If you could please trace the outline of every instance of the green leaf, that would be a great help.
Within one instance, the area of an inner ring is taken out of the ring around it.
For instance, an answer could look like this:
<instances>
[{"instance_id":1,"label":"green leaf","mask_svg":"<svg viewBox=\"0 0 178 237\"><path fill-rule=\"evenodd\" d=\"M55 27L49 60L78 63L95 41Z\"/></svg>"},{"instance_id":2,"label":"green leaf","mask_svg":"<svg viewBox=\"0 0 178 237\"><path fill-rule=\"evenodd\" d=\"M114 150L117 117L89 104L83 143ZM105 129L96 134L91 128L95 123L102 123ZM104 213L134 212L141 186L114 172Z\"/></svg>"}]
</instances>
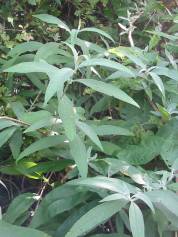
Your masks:
<instances>
[{"instance_id":1,"label":"green leaf","mask_svg":"<svg viewBox=\"0 0 178 237\"><path fill-rule=\"evenodd\" d=\"M47 88L45 96L45 106L48 102L57 91L58 95L58 96L62 96L63 92L64 84L66 81L70 80L73 74L73 70L70 68L61 68L63 69L58 69L57 73L52 75L51 76L50 81Z\"/></svg>"},{"instance_id":2,"label":"green leaf","mask_svg":"<svg viewBox=\"0 0 178 237\"><path fill-rule=\"evenodd\" d=\"M12 127L8 128L4 130L1 132L0 133L0 147L2 147L10 138L14 133L15 132L17 128L15 127Z\"/></svg>"},{"instance_id":3,"label":"green leaf","mask_svg":"<svg viewBox=\"0 0 178 237\"><path fill-rule=\"evenodd\" d=\"M164 97L165 97L165 92L164 85L161 78L155 73L151 72L148 74L150 74L154 82Z\"/></svg>"},{"instance_id":4,"label":"green leaf","mask_svg":"<svg viewBox=\"0 0 178 237\"><path fill-rule=\"evenodd\" d=\"M104 176L99 176L95 177L84 179L73 180L68 183L71 185L83 186L90 187L100 189L104 189L109 190L113 192L126 194L127 193L134 193L136 192L136 188L128 183L125 182L119 179L103 177Z\"/></svg>"},{"instance_id":5,"label":"green leaf","mask_svg":"<svg viewBox=\"0 0 178 237\"><path fill-rule=\"evenodd\" d=\"M69 32L70 32L70 30L68 26L62 21L56 17L48 14L38 14L33 16L39 19L44 22L51 24L55 24L56 25L60 28L64 29Z\"/></svg>"},{"instance_id":6,"label":"green leaf","mask_svg":"<svg viewBox=\"0 0 178 237\"><path fill-rule=\"evenodd\" d=\"M114 54L120 58L122 58L124 56L128 57L129 59L137 65L141 67L142 69L146 69L146 66L141 58L139 54L141 54L142 57L142 52L137 52L137 50L133 48L124 47L120 46L120 47L108 49L110 50L108 51Z\"/></svg>"},{"instance_id":7,"label":"green leaf","mask_svg":"<svg viewBox=\"0 0 178 237\"><path fill-rule=\"evenodd\" d=\"M45 127L47 127L52 126L55 122L57 123L56 119L49 116L45 117L42 116L40 117L44 119L39 119L39 120L35 122L24 131L24 133L32 132L42 128Z\"/></svg>"},{"instance_id":8,"label":"green leaf","mask_svg":"<svg viewBox=\"0 0 178 237\"><path fill-rule=\"evenodd\" d=\"M25 213L26 213L33 203L37 200L37 196L35 194L29 193L26 193L22 194L13 199L13 200L9 206L6 212L3 216L3 220L9 223L14 224L15 224L15 221L19 218Z\"/></svg>"},{"instance_id":9,"label":"green leaf","mask_svg":"<svg viewBox=\"0 0 178 237\"><path fill-rule=\"evenodd\" d=\"M52 172L58 172L73 164L74 162L71 160L59 160L57 161L52 161L40 162L33 166L34 167L29 168L27 173L31 174L35 172L45 173Z\"/></svg>"},{"instance_id":10,"label":"green leaf","mask_svg":"<svg viewBox=\"0 0 178 237\"><path fill-rule=\"evenodd\" d=\"M18 124L12 121L8 120L4 118L0 118L0 130L4 130L2 129L14 126L18 126Z\"/></svg>"},{"instance_id":11,"label":"green leaf","mask_svg":"<svg viewBox=\"0 0 178 237\"><path fill-rule=\"evenodd\" d=\"M10 139L9 144L12 154L14 159L17 159L18 155L19 155L23 140L22 135L22 131L19 129L15 131L15 132Z\"/></svg>"},{"instance_id":12,"label":"green leaf","mask_svg":"<svg viewBox=\"0 0 178 237\"><path fill-rule=\"evenodd\" d=\"M122 209L127 203L128 202L121 200L123 201L115 201L102 203L102 204L95 207L88 212L77 221L72 227L66 235L65 237L77 237L85 235L90 231L99 225L106 221L111 217ZM97 215L97 219L96 217Z\"/></svg>"},{"instance_id":13,"label":"green leaf","mask_svg":"<svg viewBox=\"0 0 178 237\"><path fill-rule=\"evenodd\" d=\"M135 77L135 74L127 67L117 62L109 60L110 59L99 58L95 58L93 59L89 59L83 62L79 65L79 68L91 66L101 66L110 68L115 69L119 71L119 70L129 74L133 77Z\"/></svg>"},{"instance_id":14,"label":"green leaf","mask_svg":"<svg viewBox=\"0 0 178 237\"><path fill-rule=\"evenodd\" d=\"M169 216L174 216L175 218L176 216L175 221L178 216L178 209L174 207L178 205L178 198L177 194L168 190L156 190L148 192L147 193L147 194L150 199L154 204L157 207L155 208L159 208L167 217L169 221Z\"/></svg>"},{"instance_id":15,"label":"green leaf","mask_svg":"<svg viewBox=\"0 0 178 237\"><path fill-rule=\"evenodd\" d=\"M80 32L92 32L97 33L109 39L113 42L114 42L113 38L107 33L100 29L93 27L88 27L86 28L85 28L79 31Z\"/></svg>"},{"instance_id":16,"label":"green leaf","mask_svg":"<svg viewBox=\"0 0 178 237\"><path fill-rule=\"evenodd\" d=\"M47 60L49 56L57 54L59 49L59 43L54 42L50 42L43 45L43 46L39 48L35 56L34 60L37 61L43 60Z\"/></svg>"},{"instance_id":17,"label":"green leaf","mask_svg":"<svg viewBox=\"0 0 178 237\"><path fill-rule=\"evenodd\" d=\"M132 201L129 209L129 217L131 229L133 237L144 237L145 235L145 231L144 224L143 215L139 207L133 202Z\"/></svg>"},{"instance_id":18,"label":"green leaf","mask_svg":"<svg viewBox=\"0 0 178 237\"><path fill-rule=\"evenodd\" d=\"M75 116L74 109L72 101L66 96L65 95L59 100L58 111L59 115L62 121L65 131L65 133L68 139L71 141L76 137L76 133Z\"/></svg>"},{"instance_id":19,"label":"green leaf","mask_svg":"<svg viewBox=\"0 0 178 237\"><path fill-rule=\"evenodd\" d=\"M116 193L117 194L112 194L108 196L107 196L100 201L101 202L106 202L118 200L123 199L128 199L129 201L129 198L122 194Z\"/></svg>"},{"instance_id":20,"label":"green leaf","mask_svg":"<svg viewBox=\"0 0 178 237\"><path fill-rule=\"evenodd\" d=\"M6 72L10 72L25 73L40 72L48 74L50 78L51 75L50 74L56 73L59 69L58 68L51 65L45 62L23 62L25 63L21 63L13 66L9 68L4 70Z\"/></svg>"},{"instance_id":21,"label":"green leaf","mask_svg":"<svg viewBox=\"0 0 178 237\"><path fill-rule=\"evenodd\" d=\"M45 196L42 201L34 216L32 220L31 225L33 228L37 228L45 224L51 220L51 218L73 208L81 202L83 202L86 198L86 192L82 192L82 190L72 186L68 185L63 185L54 189ZM53 210L55 211L53 213L52 209Z\"/></svg>"},{"instance_id":22,"label":"green leaf","mask_svg":"<svg viewBox=\"0 0 178 237\"><path fill-rule=\"evenodd\" d=\"M150 199L147 195L148 194L144 193L139 192L133 196L136 197L136 198L141 200L151 209L154 214L155 214L155 210L153 205Z\"/></svg>"},{"instance_id":23,"label":"green leaf","mask_svg":"<svg viewBox=\"0 0 178 237\"><path fill-rule=\"evenodd\" d=\"M47 149L47 148L56 146L64 142L64 137L59 135L60 136L51 136L43 138L42 138L39 140L33 143L22 152L17 159L17 161L21 160L21 159L34 153L35 152L45 149Z\"/></svg>"},{"instance_id":24,"label":"green leaf","mask_svg":"<svg viewBox=\"0 0 178 237\"><path fill-rule=\"evenodd\" d=\"M84 214L90 210L99 203L96 201L92 201L88 203L87 203L83 206L79 208L78 208L71 213L73 214L70 214L68 218L60 225L55 234L54 237L63 236L65 236L69 229L73 226L75 222L79 220Z\"/></svg>"},{"instance_id":25,"label":"green leaf","mask_svg":"<svg viewBox=\"0 0 178 237\"><path fill-rule=\"evenodd\" d=\"M40 120L42 119L40 118L49 118L51 115L51 113L45 110L39 110L35 112L25 112L19 115L21 116L19 116L20 120L21 120L29 124L33 124L39 121Z\"/></svg>"},{"instance_id":26,"label":"green leaf","mask_svg":"<svg viewBox=\"0 0 178 237\"><path fill-rule=\"evenodd\" d=\"M103 150L102 145L96 133L95 132L95 131L92 127L85 123L78 121L77 120L77 125L81 131L82 130L97 146L102 150Z\"/></svg>"},{"instance_id":27,"label":"green leaf","mask_svg":"<svg viewBox=\"0 0 178 237\"><path fill-rule=\"evenodd\" d=\"M28 237L51 237L45 233L31 228L25 227L21 227L9 224L3 221L0 221L0 236L7 237L25 237L23 236Z\"/></svg>"},{"instance_id":28,"label":"green leaf","mask_svg":"<svg viewBox=\"0 0 178 237\"><path fill-rule=\"evenodd\" d=\"M165 67L157 67L151 71L157 74L157 75L164 76L168 77L176 81L178 81L178 71L174 69L170 69Z\"/></svg>"},{"instance_id":29,"label":"green leaf","mask_svg":"<svg viewBox=\"0 0 178 237\"><path fill-rule=\"evenodd\" d=\"M5 70L7 72L29 73L36 72L46 73L50 79L50 81L46 90L45 97L45 105L47 104L49 100L53 97L56 92L58 92L59 96L61 96L63 92L64 83L71 78L73 74L73 70L70 68L65 68L59 69L56 67L44 62L24 62L26 63L21 63L11 67Z\"/></svg>"},{"instance_id":30,"label":"green leaf","mask_svg":"<svg viewBox=\"0 0 178 237\"><path fill-rule=\"evenodd\" d=\"M161 137L150 135L148 135L143 138L140 144L136 145L127 145L121 150L117 153L117 156L119 160L122 160L127 162L132 165L141 165L146 164L153 160L154 158L160 154L163 141Z\"/></svg>"},{"instance_id":31,"label":"green leaf","mask_svg":"<svg viewBox=\"0 0 178 237\"><path fill-rule=\"evenodd\" d=\"M78 168L80 174L83 178L87 177L88 169L88 158L87 151L85 145L81 139L77 134L74 139L70 142L70 150L71 154L75 161Z\"/></svg>"},{"instance_id":32,"label":"green leaf","mask_svg":"<svg viewBox=\"0 0 178 237\"><path fill-rule=\"evenodd\" d=\"M99 234L88 236L91 237L130 237L130 235L120 234L116 233L118 234Z\"/></svg>"},{"instance_id":33,"label":"green leaf","mask_svg":"<svg viewBox=\"0 0 178 237\"><path fill-rule=\"evenodd\" d=\"M17 45L11 50L10 51L8 54L8 56L14 57L14 56L22 54L26 52L32 52L38 50L42 45L43 47L43 44L39 42L34 41L31 41L23 43Z\"/></svg>"},{"instance_id":34,"label":"green leaf","mask_svg":"<svg viewBox=\"0 0 178 237\"><path fill-rule=\"evenodd\" d=\"M117 135L128 136L133 136L134 134L127 129L117 126L109 125L101 125L99 126L93 126L94 129L99 136Z\"/></svg>"},{"instance_id":35,"label":"green leaf","mask_svg":"<svg viewBox=\"0 0 178 237\"><path fill-rule=\"evenodd\" d=\"M125 102L133 105L139 108L139 106L133 99L120 89L117 87L111 84L96 80L92 79L79 79L81 80L76 80L73 82L78 82L83 84L93 89L94 90L107 95L115 98Z\"/></svg>"}]
</instances>

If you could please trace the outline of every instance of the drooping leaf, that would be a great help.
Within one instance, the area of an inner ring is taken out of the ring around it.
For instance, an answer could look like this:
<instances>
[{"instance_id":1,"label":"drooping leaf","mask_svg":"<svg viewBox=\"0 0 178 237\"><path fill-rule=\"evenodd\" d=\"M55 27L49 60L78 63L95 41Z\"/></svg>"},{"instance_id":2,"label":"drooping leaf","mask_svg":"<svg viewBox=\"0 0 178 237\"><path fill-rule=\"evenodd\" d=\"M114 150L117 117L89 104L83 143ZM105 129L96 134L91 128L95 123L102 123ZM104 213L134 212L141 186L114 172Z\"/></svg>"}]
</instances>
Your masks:
<instances>
[{"instance_id":1,"label":"drooping leaf","mask_svg":"<svg viewBox=\"0 0 178 237\"><path fill-rule=\"evenodd\" d=\"M96 144L101 150L103 150L102 145L95 131L92 127L85 123L78 121L77 120L77 125L79 128L80 129Z\"/></svg>"},{"instance_id":2,"label":"drooping leaf","mask_svg":"<svg viewBox=\"0 0 178 237\"><path fill-rule=\"evenodd\" d=\"M127 201L122 201L124 200L120 201L116 201L108 202L103 203L92 209L79 219L72 227L66 235L65 237L77 237L85 235L90 231L96 227L100 224L106 221L121 209L127 204ZM97 214L97 219L96 217Z\"/></svg>"},{"instance_id":3,"label":"drooping leaf","mask_svg":"<svg viewBox=\"0 0 178 237\"><path fill-rule=\"evenodd\" d=\"M93 89L94 90L107 95L115 98L125 102L133 105L137 107L139 107L139 105L129 96L119 88L111 84L96 80L92 79L83 79L81 80L75 80L75 82L78 82L83 84Z\"/></svg>"},{"instance_id":4,"label":"drooping leaf","mask_svg":"<svg viewBox=\"0 0 178 237\"><path fill-rule=\"evenodd\" d=\"M133 133L130 131L128 129L117 126L109 125L102 125L98 126L93 126L94 129L99 136L117 135L128 136L133 136Z\"/></svg>"},{"instance_id":5,"label":"drooping leaf","mask_svg":"<svg viewBox=\"0 0 178 237\"><path fill-rule=\"evenodd\" d=\"M62 21L56 17L48 14L38 14L33 16L41 20L42 21L47 23L56 25L61 28L66 30L66 31L70 32L70 30L68 26Z\"/></svg>"},{"instance_id":6,"label":"drooping leaf","mask_svg":"<svg viewBox=\"0 0 178 237\"><path fill-rule=\"evenodd\" d=\"M25 193L18 196L14 199L13 200L9 206L6 212L3 216L3 220L9 223L14 224L16 223L14 222L26 212L28 211L28 210L35 201L38 200L36 195L32 193Z\"/></svg>"},{"instance_id":7,"label":"drooping leaf","mask_svg":"<svg viewBox=\"0 0 178 237\"><path fill-rule=\"evenodd\" d=\"M80 190L73 186L67 185L63 185L54 189L45 196L35 214L32 220L31 225L33 228L37 228L41 226L46 224L51 218L66 211L71 209L77 205L81 202L85 200L86 196L85 197L86 191L84 194L80 188ZM52 210L56 210L54 212L54 214Z\"/></svg>"},{"instance_id":8,"label":"drooping leaf","mask_svg":"<svg viewBox=\"0 0 178 237\"><path fill-rule=\"evenodd\" d=\"M100 29L93 27L88 27L83 29L82 29L78 32L92 32L100 34L100 35L105 37L109 39L113 42L114 42L113 38L107 33L104 31Z\"/></svg>"},{"instance_id":9,"label":"drooping leaf","mask_svg":"<svg viewBox=\"0 0 178 237\"><path fill-rule=\"evenodd\" d=\"M127 67L117 62L109 60L110 59L97 58L93 58L95 59L89 59L80 64L79 67L80 68L91 66L101 66L111 68L119 71L119 70L123 72L125 72L129 74L133 77L135 77L135 74Z\"/></svg>"},{"instance_id":10,"label":"drooping leaf","mask_svg":"<svg viewBox=\"0 0 178 237\"><path fill-rule=\"evenodd\" d=\"M129 219L132 233L133 237L145 237L145 231L144 224L143 215L139 207L133 202L132 201L129 209Z\"/></svg>"},{"instance_id":11,"label":"drooping leaf","mask_svg":"<svg viewBox=\"0 0 178 237\"><path fill-rule=\"evenodd\" d=\"M43 138L42 138L39 140L33 143L22 152L17 159L17 161L21 160L21 159L34 153L35 152L45 149L47 149L47 148L56 146L64 142L65 140L66 139L62 136L58 135L59 136L50 136Z\"/></svg>"},{"instance_id":12,"label":"drooping leaf","mask_svg":"<svg viewBox=\"0 0 178 237\"><path fill-rule=\"evenodd\" d=\"M88 173L88 158L87 151L85 145L82 140L79 136L80 135L76 135L74 139L70 142L70 150L71 154L75 161L80 174L83 178L86 178Z\"/></svg>"},{"instance_id":13,"label":"drooping leaf","mask_svg":"<svg viewBox=\"0 0 178 237\"><path fill-rule=\"evenodd\" d=\"M19 155L23 140L22 135L22 131L19 129L17 129L10 139L9 144L12 154L14 159L17 159L18 155Z\"/></svg>"},{"instance_id":14,"label":"drooping leaf","mask_svg":"<svg viewBox=\"0 0 178 237\"><path fill-rule=\"evenodd\" d=\"M64 83L69 80L72 76L73 74L73 70L70 68L64 68L60 69L45 62L24 62L26 63L21 63L11 67L5 70L7 72L29 73L36 72L46 73L50 79L50 81L46 90L45 97L45 106L51 98L58 92L59 96L61 96L63 92Z\"/></svg>"},{"instance_id":15,"label":"drooping leaf","mask_svg":"<svg viewBox=\"0 0 178 237\"><path fill-rule=\"evenodd\" d=\"M24 53L27 52L32 52L38 50L43 44L39 42L35 41L28 41L30 42L26 42L19 44L16 46L11 50L10 51L8 54L8 56L14 57L15 55L19 55Z\"/></svg>"},{"instance_id":16,"label":"drooping leaf","mask_svg":"<svg viewBox=\"0 0 178 237\"><path fill-rule=\"evenodd\" d=\"M16 130L17 128L13 126L13 127L8 128L4 130L1 132L0 133L0 147L1 147L6 143Z\"/></svg>"},{"instance_id":17,"label":"drooping leaf","mask_svg":"<svg viewBox=\"0 0 178 237\"><path fill-rule=\"evenodd\" d=\"M133 193L137 192L136 191L136 188L133 186L119 179L103 177L104 176L99 176L95 177L84 179L73 180L68 183L71 185L77 185L96 188L97 189L104 189L109 190L113 192L126 194L130 192Z\"/></svg>"},{"instance_id":18,"label":"drooping leaf","mask_svg":"<svg viewBox=\"0 0 178 237\"><path fill-rule=\"evenodd\" d=\"M0 236L7 237L33 237L50 237L50 236L43 232L41 232L41 231L26 227L21 227L9 224L3 221L0 221Z\"/></svg>"},{"instance_id":19,"label":"drooping leaf","mask_svg":"<svg viewBox=\"0 0 178 237\"><path fill-rule=\"evenodd\" d=\"M65 236L68 231L75 223L78 219L79 219L87 212L91 209L98 204L97 201L92 201L88 203L87 203L83 206L80 208L78 208L70 215L69 216L62 224L63 225L60 225L55 234L55 237L61 236Z\"/></svg>"},{"instance_id":20,"label":"drooping leaf","mask_svg":"<svg viewBox=\"0 0 178 237\"><path fill-rule=\"evenodd\" d=\"M150 72L150 74L153 80L160 91L165 98L165 92L164 85L161 78L156 74L156 73Z\"/></svg>"},{"instance_id":21,"label":"drooping leaf","mask_svg":"<svg viewBox=\"0 0 178 237\"><path fill-rule=\"evenodd\" d=\"M71 141L76 137L76 131L75 116L74 107L72 102L68 97L64 95L59 101L58 108L59 115L62 121L65 131L65 133L68 139Z\"/></svg>"},{"instance_id":22,"label":"drooping leaf","mask_svg":"<svg viewBox=\"0 0 178 237\"><path fill-rule=\"evenodd\" d=\"M18 124L12 121L8 120L4 118L0 118L0 130L4 130L2 129L14 126L18 126Z\"/></svg>"}]
</instances>

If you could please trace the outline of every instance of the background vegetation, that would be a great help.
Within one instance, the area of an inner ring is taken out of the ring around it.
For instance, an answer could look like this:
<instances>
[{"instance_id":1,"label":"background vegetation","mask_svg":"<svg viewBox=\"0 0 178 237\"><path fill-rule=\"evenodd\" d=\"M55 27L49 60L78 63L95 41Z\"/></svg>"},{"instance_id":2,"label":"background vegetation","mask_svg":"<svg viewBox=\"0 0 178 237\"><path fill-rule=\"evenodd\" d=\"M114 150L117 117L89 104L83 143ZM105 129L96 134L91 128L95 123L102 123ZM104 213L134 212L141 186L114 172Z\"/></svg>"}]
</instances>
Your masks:
<instances>
[{"instance_id":1,"label":"background vegetation","mask_svg":"<svg viewBox=\"0 0 178 237\"><path fill-rule=\"evenodd\" d=\"M1 210L0 237L78 237L82 236L93 237L170 237L175 236L178 229L178 186L176 182L178 166L178 70L177 66L178 42L178 1L94 0L20 0L2 0L0 8L0 153L1 190L0 201Z\"/></svg>"}]
</instances>

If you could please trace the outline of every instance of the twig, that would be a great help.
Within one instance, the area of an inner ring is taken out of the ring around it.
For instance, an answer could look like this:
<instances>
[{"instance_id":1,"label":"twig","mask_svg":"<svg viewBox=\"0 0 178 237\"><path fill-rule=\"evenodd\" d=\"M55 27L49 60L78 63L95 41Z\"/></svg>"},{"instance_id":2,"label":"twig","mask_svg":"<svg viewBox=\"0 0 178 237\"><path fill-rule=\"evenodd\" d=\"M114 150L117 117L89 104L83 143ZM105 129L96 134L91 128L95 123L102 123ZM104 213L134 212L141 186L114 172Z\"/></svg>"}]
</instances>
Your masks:
<instances>
[{"instance_id":1,"label":"twig","mask_svg":"<svg viewBox=\"0 0 178 237\"><path fill-rule=\"evenodd\" d=\"M17 119L6 116L0 116L0 119L8 120L13 122L19 124L26 126L30 126L30 124Z\"/></svg>"},{"instance_id":2,"label":"twig","mask_svg":"<svg viewBox=\"0 0 178 237\"><path fill-rule=\"evenodd\" d=\"M39 92L34 100L31 105L28 111L30 111L28 112L32 111L33 107L38 100L42 92L40 90Z\"/></svg>"}]
</instances>

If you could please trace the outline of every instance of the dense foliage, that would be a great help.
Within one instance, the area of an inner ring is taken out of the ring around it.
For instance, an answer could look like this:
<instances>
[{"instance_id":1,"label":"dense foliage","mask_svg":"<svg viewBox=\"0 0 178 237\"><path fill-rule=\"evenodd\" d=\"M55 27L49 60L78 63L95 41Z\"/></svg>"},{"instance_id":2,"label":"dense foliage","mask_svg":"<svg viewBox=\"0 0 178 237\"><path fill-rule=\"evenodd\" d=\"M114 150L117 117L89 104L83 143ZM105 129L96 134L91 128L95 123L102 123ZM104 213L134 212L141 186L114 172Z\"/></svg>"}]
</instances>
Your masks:
<instances>
[{"instance_id":1,"label":"dense foliage","mask_svg":"<svg viewBox=\"0 0 178 237\"><path fill-rule=\"evenodd\" d=\"M0 73L0 142L1 202L2 214L0 224L0 236L6 237L78 237L82 236L95 237L171 237L178 229L178 184L176 180L178 165L178 72L177 64L178 43L178 6L177 1L148 1L96 0L54 1L28 0L18 1L2 1L0 9L1 14L0 27Z\"/></svg>"}]
</instances>

